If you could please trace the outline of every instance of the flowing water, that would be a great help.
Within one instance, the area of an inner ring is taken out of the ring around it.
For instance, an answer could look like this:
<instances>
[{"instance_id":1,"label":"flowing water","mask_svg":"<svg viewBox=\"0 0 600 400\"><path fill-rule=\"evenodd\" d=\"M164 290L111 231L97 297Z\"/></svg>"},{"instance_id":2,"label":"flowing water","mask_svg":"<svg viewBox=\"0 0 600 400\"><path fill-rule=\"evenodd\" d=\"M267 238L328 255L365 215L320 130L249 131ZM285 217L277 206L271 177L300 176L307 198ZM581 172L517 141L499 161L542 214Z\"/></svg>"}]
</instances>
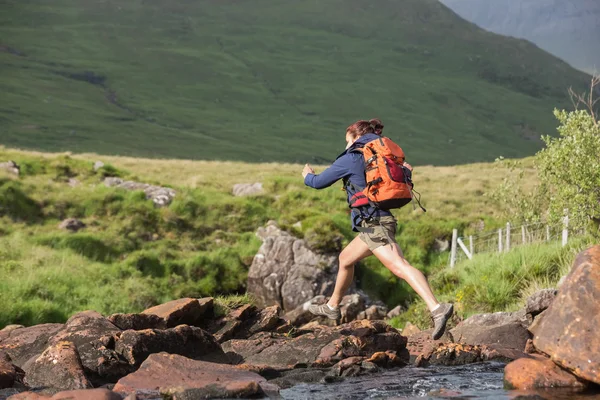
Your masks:
<instances>
[{"instance_id":1,"label":"flowing water","mask_svg":"<svg viewBox=\"0 0 600 400\"><path fill-rule=\"evenodd\" d=\"M490 400L494 399L503 400L507 399L532 400L554 399L561 400L600 400L600 393L576 394L570 391L556 390L530 392L510 391L503 389L503 371L505 364L492 362L449 367L439 366L433 366L426 368L407 367L354 378L349 378L340 383L324 384L300 384L281 392L282 398L287 400L380 399L482 399Z\"/></svg>"}]
</instances>

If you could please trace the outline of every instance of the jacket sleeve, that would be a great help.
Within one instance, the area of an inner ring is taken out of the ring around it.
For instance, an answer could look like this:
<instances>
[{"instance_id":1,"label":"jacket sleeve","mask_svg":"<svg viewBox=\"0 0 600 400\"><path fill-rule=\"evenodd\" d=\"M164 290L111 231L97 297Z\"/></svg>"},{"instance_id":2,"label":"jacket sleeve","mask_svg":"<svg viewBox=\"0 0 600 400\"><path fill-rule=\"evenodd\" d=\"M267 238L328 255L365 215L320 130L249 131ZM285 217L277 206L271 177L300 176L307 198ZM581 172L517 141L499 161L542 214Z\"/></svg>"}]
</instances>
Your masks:
<instances>
[{"instance_id":1,"label":"jacket sleeve","mask_svg":"<svg viewBox=\"0 0 600 400\"><path fill-rule=\"evenodd\" d=\"M309 174L306 176L304 181L305 185L317 189L327 188L339 180L351 174L350 168L350 164L352 161L349 155L344 155L336 160L332 165L320 174L317 175L313 174Z\"/></svg>"}]
</instances>

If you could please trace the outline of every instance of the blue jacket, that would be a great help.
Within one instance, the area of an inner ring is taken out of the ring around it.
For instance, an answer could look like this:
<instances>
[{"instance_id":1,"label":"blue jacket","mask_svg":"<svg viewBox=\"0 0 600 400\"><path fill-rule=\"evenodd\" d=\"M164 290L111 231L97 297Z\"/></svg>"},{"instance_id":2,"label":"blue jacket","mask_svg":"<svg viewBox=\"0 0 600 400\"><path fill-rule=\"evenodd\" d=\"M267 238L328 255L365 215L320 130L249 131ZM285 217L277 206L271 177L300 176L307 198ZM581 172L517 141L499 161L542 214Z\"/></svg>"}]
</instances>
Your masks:
<instances>
[{"instance_id":1,"label":"blue jacket","mask_svg":"<svg viewBox=\"0 0 600 400\"><path fill-rule=\"evenodd\" d=\"M366 134L358 139L351 147L338 156L334 163L322 173L317 175L313 174L308 174L305 178L304 183L308 186L317 189L322 189L330 186L341 179L348 180L348 182L361 189L366 188L366 180L364 158L362 154L351 150L358 148L371 141L375 140L380 137L375 134ZM353 230L356 231L363 219L364 214L376 217L389 216L393 215L388 211L382 210L368 206L361 211L353 208L351 213L352 225ZM347 188L348 197L348 201L357 191L351 186Z\"/></svg>"}]
</instances>

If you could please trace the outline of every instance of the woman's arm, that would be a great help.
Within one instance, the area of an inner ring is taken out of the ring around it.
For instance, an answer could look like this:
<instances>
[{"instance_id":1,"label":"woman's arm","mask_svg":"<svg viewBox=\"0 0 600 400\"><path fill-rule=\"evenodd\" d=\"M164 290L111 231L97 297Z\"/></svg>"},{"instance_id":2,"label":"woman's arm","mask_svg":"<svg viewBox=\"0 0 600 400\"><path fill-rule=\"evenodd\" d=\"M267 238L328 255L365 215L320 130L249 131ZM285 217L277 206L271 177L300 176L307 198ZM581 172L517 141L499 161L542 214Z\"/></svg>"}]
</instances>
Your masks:
<instances>
[{"instance_id":1,"label":"woman's arm","mask_svg":"<svg viewBox=\"0 0 600 400\"><path fill-rule=\"evenodd\" d=\"M350 165L351 161L350 156L346 155L339 158L328 168L320 174L314 174L314 172L306 174L304 181L305 185L317 189L327 188L339 180L350 174Z\"/></svg>"}]
</instances>

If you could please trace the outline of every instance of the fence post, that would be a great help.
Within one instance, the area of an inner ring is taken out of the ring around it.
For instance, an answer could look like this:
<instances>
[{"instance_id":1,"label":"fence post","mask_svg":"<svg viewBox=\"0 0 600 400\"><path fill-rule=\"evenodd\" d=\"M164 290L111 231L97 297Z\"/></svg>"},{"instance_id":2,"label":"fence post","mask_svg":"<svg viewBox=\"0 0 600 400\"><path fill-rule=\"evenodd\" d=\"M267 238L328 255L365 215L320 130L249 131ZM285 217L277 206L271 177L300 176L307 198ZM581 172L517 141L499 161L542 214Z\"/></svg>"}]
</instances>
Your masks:
<instances>
[{"instance_id":1,"label":"fence post","mask_svg":"<svg viewBox=\"0 0 600 400\"><path fill-rule=\"evenodd\" d=\"M498 232L498 251L501 253L503 250L503 240L502 229L499 229Z\"/></svg>"},{"instance_id":2,"label":"fence post","mask_svg":"<svg viewBox=\"0 0 600 400\"><path fill-rule=\"evenodd\" d=\"M469 248L472 255L474 255L474 248L473 241L473 237L471 234L469 237Z\"/></svg>"},{"instance_id":3,"label":"fence post","mask_svg":"<svg viewBox=\"0 0 600 400\"><path fill-rule=\"evenodd\" d=\"M522 244L526 244L526 230L524 225L521 226L522 236Z\"/></svg>"},{"instance_id":4,"label":"fence post","mask_svg":"<svg viewBox=\"0 0 600 400\"><path fill-rule=\"evenodd\" d=\"M563 247L567 245L568 239L568 232L569 218L568 214L566 214L563 219L562 241L562 245Z\"/></svg>"},{"instance_id":5,"label":"fence post","mask_svg":"<svg viewBox=\"0 0 600 400\"><path fill-rule=\"evenodd\" d=\"M451 257L450 264L451 268L454 268L456 262L457 242L458 237L458 233L457 229L453 229L452 237L451 250Z\"/></svg>"},{"instance_id":6,"label":"fence post","mask_svg":"<svg viewBox=\"0 0 600 400\"><path fill-rule=\"evenodd\" d=\"M511 243L510 242L511 228L510 223L507 223L506 226L506 242L505 251L508 252L510 251L510 247Z\"/></svg>"},{"instance_id":7,"label":"fence post","mask_svg":"<svg viewBox=\"0 0 600 400\"><path fill-rule=\"evenodd\" d=\"M548 241L548 243L551 239L550 230L550 226L548 225L546 225L546 241Z\"/></svg>"}]
</instances>

